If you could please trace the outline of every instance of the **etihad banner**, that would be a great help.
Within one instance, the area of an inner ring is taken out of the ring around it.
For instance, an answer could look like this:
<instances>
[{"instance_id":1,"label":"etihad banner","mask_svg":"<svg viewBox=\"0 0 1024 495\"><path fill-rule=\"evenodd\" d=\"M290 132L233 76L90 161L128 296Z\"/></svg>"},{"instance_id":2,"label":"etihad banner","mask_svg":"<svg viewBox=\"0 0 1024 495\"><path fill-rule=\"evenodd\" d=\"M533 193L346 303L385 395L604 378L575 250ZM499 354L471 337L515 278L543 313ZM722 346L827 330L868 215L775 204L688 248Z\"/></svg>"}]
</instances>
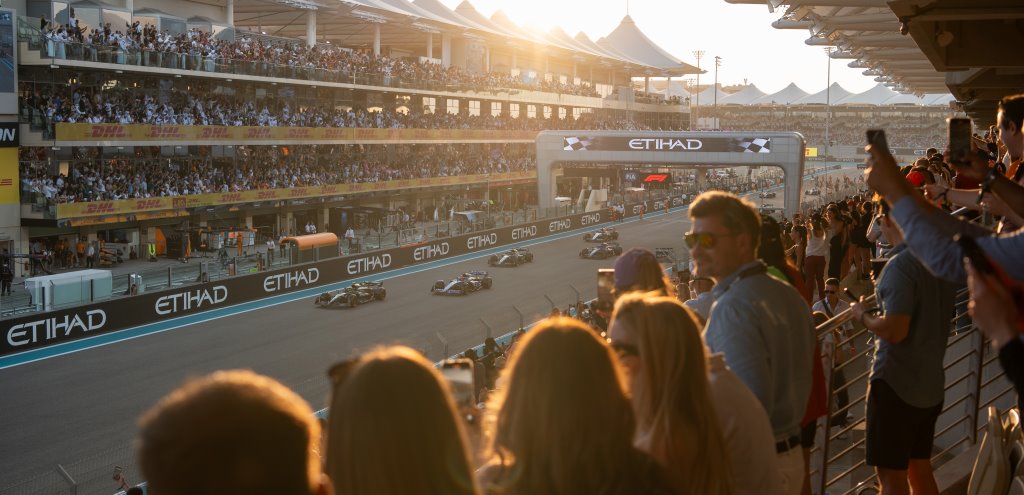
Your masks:
<instances>
[{"instance_id":1,"label":"etihad banner","mask_svg":"<svg viewBox=\"0 0 1024 495\"><path fill-rule=\"evenodd\" d=\"M668 152L724 152L771 153L771 139L755 137L743 138L717 137L688 138L660 137L618 137L604 136L594 137L579 136L563 138L563 150L575 152L582 151L645 151Z\"/></svg>"},{"instance_id":2,"label":"etihad banner","mask_svg":"<svg viewBox=\"0 0 1024 495\"><path fill-rule=\"evenodd\" d=\"M488 183L493 186L502 186L520 181L536 179L536 171L520 171L501 174L436 177L376 182L247 191L241 192L211 193L182 196L70 203L57 205L57 220L104 215L125 215L144 212L270 201L302 199L381 191L388 191L450 185L463 185ZM3 200L3 169L0 165L0 201ZM16 158L13 162L16 172L17 164ZM17 195L17 183L14 190Z\"/></svg>"},{"instance_id":3,"label":"etihad banner","mask_svg":"<svg viewBox=\"0 0 1024 495\"><path fill-rule=\"evenodd\" d=\"M376 141L389 142L445 141L452 140L479 140L499 142L519 140L532 141L536 140L537 131L505 131L473 129L405 129L292 127L225 126L148 125L136 124L56 123L56 141L108 141L129 142L166 141L173 142L180 141L184 144L200 144L257 140L269 143L323 141L363 143Z\"/></svg>"}]
</instances>

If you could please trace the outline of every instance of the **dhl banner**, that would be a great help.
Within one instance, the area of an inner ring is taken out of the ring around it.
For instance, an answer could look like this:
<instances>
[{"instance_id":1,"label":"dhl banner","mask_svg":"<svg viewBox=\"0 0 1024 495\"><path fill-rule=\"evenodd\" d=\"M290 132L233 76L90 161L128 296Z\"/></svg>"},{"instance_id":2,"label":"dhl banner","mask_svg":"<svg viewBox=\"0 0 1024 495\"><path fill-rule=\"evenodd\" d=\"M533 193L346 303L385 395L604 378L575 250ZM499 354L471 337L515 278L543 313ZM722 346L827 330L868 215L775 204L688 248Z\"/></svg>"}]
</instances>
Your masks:
<instances>
[{"instance_id":1,"label":"dhl banner","mask_svg":"<svg viewBox=\"0 0 1024 495\"><path fill-rule=\"evenodd\" d=\"M139 141L146 142L157 141L174 142L179 141L183 144L203 144L255 140L271 143L289 142L330 141L361 143L376 141L405 141L488 140L498 142L518 140L531 141L536 139L537 131L506 131L474 129L401 129L345 128L273 127L245 126L204 126L120 124L56 123L56 141Z\"/></svg>"},{"instance_id":2,"label":"dhl banner","mask_svg":"<svg viewBox=\"0 0 1024 495\"><path fill-rule=\"evenodd\" d=\"M289 200L380 191L387 191L449 185L463 185L488 183L493 186L500 186L526 180L536 179L536 171L520 171L501 174L436 177L379 182L346 184L278 189L255 190L240 192L214 193L171 197L162 197L61 204L57 205L57 219L65 219L105 215L121 215L164 210L205 207L222 205L268 201Z\"/></svg>"},{"instance_id":3,"label":"dhl banner","mask_svg":"<svg viewBox=\"0 0 1024 495\"><path fill-rule=\"evenodd\" d=\"M818 149L814 147L808 147L806 148L805 149L805 157L817 157L818 155Z\"/></svg>"},{"instance_id":4,"label":"dhl banner","mask_svg":"<svg viewBox=\"0 0 1024 495\"><path fill-rule=\"evenodd\" d=\"M20 203L19 175L18 162L18 149L9 147L0 147L0 204L16 205Z\"/></svg>"}]
</instances>

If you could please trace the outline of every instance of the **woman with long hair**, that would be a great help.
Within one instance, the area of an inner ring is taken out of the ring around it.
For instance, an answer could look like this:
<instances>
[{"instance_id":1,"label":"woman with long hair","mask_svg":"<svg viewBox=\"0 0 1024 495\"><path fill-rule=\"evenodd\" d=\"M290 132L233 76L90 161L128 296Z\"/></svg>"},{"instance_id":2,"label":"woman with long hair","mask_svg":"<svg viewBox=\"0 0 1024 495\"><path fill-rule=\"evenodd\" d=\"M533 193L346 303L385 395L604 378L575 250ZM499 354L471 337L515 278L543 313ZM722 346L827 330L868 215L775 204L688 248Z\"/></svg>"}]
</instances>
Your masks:
<instances>
[{"instance_id":1,"label":"woman with long hair","mask_svg":"<svg viewBox=\"0 0 1024 495\"><path fill-rule=\"evenodd\" d=\"M808 234L806 226L802 225L794 225L789 233L792 245L787 251L787 255L797 269L800 270L801 274L805 273L804 261L806 256ZM805 279L805 287L806 285L806 277Z\"/></svg>"},{"instance_id":2,"label":"woman with long hair","mask_svg":"<svg viewBox=\"0 0 1024 495\"><path fill-rule=\"evenodd\" d=\"M772 217L763 214L762 221L761 236L757 251L758 257L767 265L769 274L794 287L810 306L811 302L811 296L801 272L792 264L786 256L782 238L783 234L780 224Z\"/></svg>"},{"instance_id":3,"label":"woman with long hair","mask_svg":"<svg viewBox=\"0 0 1024 495\"><path fill-rule=\"evenodd\" d=\"M514 352L507 369L505 390L495 393L491 410L497 411L491 448L497 460L480 471L481 486L490 493L505 495L547 495L594 494L617 495L674 493L667 483L663 469L651 458L633 446L635 419L626 390L625 381L611 348L590 329L577 320L562 317L547 319L525 335Z\"/></svg>"},{"instance_id":4,"label":"woman with long hair","mask_svg":"<svg viewBox=\"0 0 1024 495\"><path fill-rule=\"evenodd\" d=\"M445 495L478 495L466 435L447 383L428 361L410 347L395 346L372 351L355 361L336 365L330 373L333 387L327 432L325 469L339 495L403 495L412 494Z\"/></svg>"},{"instance_id":5,"label":"woman with long hair","mask_svg":"<svg viewBox=\"0 0 1024 495\"><path fill-rule=\"evenodd\" d=\"M846 260L849 242L848 229L849 231L849 224L845 217L840 211L839 207L833 204L827 207L825 216L827 223L827 227L830 233L829 242L829 257L827 274L829 278L836 278L841 280L845 277L844 269L844 265L848 267Z\"/></svg>"},{"instance_id":6,"label":"woman with long hair","mask_svg":"<svg viewBox=\"0 0 1024 495\"><path fill-rule=\"evenodd\" d=\"M824 277L826 265L826 257L829 251L828 240L828 231L820 214L815 213L810 216L806 226L808 237L805 254L804 269L805 284L814 300L824 296Z\"/></svg>"},{"instance_id":7,"label":"woman with long hair","mask_svg":"<svg viewBox=\"0 0 1024 495\"><path fill-rule=\"evenodd\" d=\"M637 416L636 444L650 454L668 470L670 481L677 492L696 494L776 494L781 489L772 430L767 414L754 394L726 367L722 355L716 355L717 365L708 362L698 324L693 314L675 299L633 292L617 302L611 325L612 346L618 353L629 378L633 406Z\"/></svg>"}]
</instances>

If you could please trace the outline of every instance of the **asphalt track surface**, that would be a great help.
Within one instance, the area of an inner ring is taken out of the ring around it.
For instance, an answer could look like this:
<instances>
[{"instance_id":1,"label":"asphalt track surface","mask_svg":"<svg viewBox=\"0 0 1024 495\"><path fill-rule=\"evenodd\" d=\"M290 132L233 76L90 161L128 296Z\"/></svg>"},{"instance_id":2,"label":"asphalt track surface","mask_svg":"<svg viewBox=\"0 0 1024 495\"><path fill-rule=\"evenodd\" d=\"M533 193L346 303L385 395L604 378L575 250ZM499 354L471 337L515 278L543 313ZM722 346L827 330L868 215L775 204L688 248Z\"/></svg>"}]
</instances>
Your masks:
<instances>
[{"instance_id":1,"label":"asphalt track surface","mask_svg":"<svg viewBox=\"0 0 1024 495\"><path fill-rule=\"evenodd\" d=\"M482 342L490 325L494 337L519 326L521 309L528 324L549 314L552 300L562 309L576 300L576 289L585 300L596 296L596 268L613 266L614 260L583 260L577 255L585 245L580 234L530 245L536 261L516 268L488 268L483 257L386 279L387 299L351 309L314 309L313 295L294 301L0 370L0 487L89 457L102 456L111 466L131 464L131 444L138 416L186 379L221 369L246 368L276 378L297 391L316 409L322 407L330 387L323 373L331 364L382 344L400 343L425 351L432 360L442 359L445 348L438 334L446 340L451 354ZM685 257L681 234L690 226L684 209L678 208L668 215L660 213L616 225L624 249L636 246L651 248L671 247ZM490 269L494 279L494 288L462 297L429 295L431 283L474 269ZM782 204L781 190L778 199L763 202Z\"/></svg>"}]
</instances>

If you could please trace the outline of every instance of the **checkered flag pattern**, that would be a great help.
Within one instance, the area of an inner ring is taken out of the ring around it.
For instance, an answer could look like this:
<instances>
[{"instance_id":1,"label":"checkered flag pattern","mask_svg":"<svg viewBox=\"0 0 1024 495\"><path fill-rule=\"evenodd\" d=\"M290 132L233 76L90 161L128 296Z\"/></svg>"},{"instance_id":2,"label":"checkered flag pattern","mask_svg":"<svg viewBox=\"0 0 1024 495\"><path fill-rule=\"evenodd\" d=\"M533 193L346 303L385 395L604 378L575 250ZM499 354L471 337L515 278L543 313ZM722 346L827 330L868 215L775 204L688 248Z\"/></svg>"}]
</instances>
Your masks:
<instances>
[{"instance_id":1,"label":"checkered flag pattern","mask_svg":"<svg viewBox=\"0 0 1024 495\"><path fill-rule=\"evenodd\" d=\"M587 150L591 142L590 138L572 137L565 137L563 140L563 151L574 151Z\"/></svg>"},{"instance_id":2,"label":"checkered flag pattern","mask_svg":"<svg viewBox=\"0 0 1024 495\"><path fill-rule=\"evenodd\" d=\"M748 140L740 140L739 145L743 152L748 153L770 153L771 142L770 138L756 138Z\"/></svg>"}]
</instances>

